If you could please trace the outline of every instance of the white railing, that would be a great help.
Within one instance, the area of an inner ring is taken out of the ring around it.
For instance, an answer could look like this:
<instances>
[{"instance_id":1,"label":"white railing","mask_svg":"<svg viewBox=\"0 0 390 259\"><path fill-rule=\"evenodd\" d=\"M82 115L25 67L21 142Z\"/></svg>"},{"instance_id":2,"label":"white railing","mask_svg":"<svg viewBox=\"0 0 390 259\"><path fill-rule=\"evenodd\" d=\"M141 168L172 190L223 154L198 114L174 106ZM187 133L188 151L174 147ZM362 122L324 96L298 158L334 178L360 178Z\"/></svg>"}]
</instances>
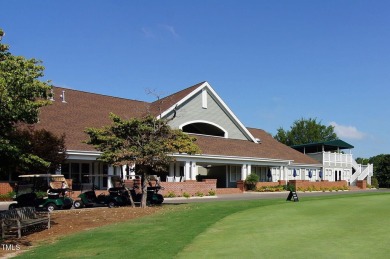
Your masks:
<instances>
[{"instance_id":1,"label":"white railing","mask_svg":"<svg viewBox=\"0 0 390 259\"><path fill-rule=\"evenodd\" d=\"M358 180L364 180L366 177L370 175L371 176L373 172L373 165L371 164L367 164L369 165L363 165L362 168L363 169L360 175L359 174ZM369 176L368 178L370 178ZM369 184L371 184L370 182Z\"/></svg>"},{"instance_id":2,"label":"white railing","mask_svg":"<svg viewBox=\"0 0 390 259\"><path fill-rule=\"evenodd\" d=\"M351 185L356 185L356 180L364 180L367 176L367 183L371 185L371 177L373 174L373 164L364 165L358 164L353 158L352 154L335 153L329 152L322 152L322 158L323 166L334 167L342 166L345 167L351 167L356 171L351 176L349 180ZM317 155L321 153L314 154Z\"/></svg>"},{"instance_id":3,"label":"white railing","mask_svg":"<svg viewBox=\"0 0 390 259\"><path fill-rule=\"evenodd\" d=\"M350 181L351 185L356 185L356 181L359 180L364 180L367 176L367 183L370 184L371 184L371 177L373 174L373 164L364 165L358 164L357 164L355 160L353 160L352 165L356 172L351 176Z\"/></svg>"},{"instance_id":4,"label":"white railing","mask_svg":"<svg viewBox=\"0 0 390 259\"><path fill-rule=\"evenodd\" d=\"M326 165L330 166L333 165L347 166L352 164L353 162L352 154L335 153L329 152L323 152L323 164Z\"/></svg>"}]
</instances>

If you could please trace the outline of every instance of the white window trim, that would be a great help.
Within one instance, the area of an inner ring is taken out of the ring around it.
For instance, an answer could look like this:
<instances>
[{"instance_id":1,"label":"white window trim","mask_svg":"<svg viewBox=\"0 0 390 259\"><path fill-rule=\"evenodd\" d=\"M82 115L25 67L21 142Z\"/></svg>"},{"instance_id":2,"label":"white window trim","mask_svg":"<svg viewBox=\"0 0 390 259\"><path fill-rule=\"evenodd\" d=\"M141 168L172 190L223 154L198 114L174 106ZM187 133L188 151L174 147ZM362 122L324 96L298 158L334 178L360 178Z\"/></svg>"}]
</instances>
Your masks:
<instances>
[{"instance_id":1,"label":"white window trim","mask_svg":"<svg viewBox=\"0 0 390 259\"><path fill-rule=\"evenodd\" d=\"M207 108L208 102L207 102L208 100L208 94L206 89L204 89L206 88L202 89L202 108L207 109L208 107Z\"/></svg>"},{"instance_id":2,"label":"white window trim","mask_svg":"<svg viewBox=\"0 0 390 259\"><path fill-rule=\"evenodd\" d=\"M209 121L201 120L195 120L191 121L184 123L179 126L180 129L183 130L183 127L190 124L199 123L203 123L212 125L218 128L224 132L224 138L228 138L228 133L224 128L217 124Z\"/></svg>"}]
</instances>

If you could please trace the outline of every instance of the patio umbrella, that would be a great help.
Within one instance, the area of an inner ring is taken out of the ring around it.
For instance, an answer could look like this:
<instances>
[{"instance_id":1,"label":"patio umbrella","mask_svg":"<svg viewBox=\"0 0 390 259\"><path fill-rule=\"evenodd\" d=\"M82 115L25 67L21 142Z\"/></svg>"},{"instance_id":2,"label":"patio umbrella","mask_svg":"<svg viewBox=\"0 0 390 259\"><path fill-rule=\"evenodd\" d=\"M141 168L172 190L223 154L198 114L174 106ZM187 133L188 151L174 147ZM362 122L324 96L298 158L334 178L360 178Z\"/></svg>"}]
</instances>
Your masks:
<instances>
[{"instance_id":1,"label":"patio umbrella","mask_svg":"<svg viewBox=\"0 0 390 259\"><path fill-rule=\"evenodd\" d=\"M272 178L271 170L269 168L267 175L268 178Z\"/></svg>"},{"instance_id":2,"label":"patio umbrella","mask_svg":"<svg viewBox=\"0 0 390 259\"><path fill-rule=\"evenodd\" d=\"M295 178L297 175L296 169L294 169L293 172L293 177Z\"/></svg>"},{"instance_id":3,"label":"patio umbrella","mask_svg":"<svg viewBox=\"0 0 390 259\"><path fill-rule=\"evenodd\" d=\"M322 180L323 175L322 171L319 172L319 176Z\"/></svg>"},{"instance_id":4,"label":"patio umbrella","mask_svg":"<svg viewBox=\"0 0 390 259\"><path fill-rule=\"evenodd\" d=\"M310 170L308 174L309 178L312 178L312 171Z\"/></svg>"}]
</instances>

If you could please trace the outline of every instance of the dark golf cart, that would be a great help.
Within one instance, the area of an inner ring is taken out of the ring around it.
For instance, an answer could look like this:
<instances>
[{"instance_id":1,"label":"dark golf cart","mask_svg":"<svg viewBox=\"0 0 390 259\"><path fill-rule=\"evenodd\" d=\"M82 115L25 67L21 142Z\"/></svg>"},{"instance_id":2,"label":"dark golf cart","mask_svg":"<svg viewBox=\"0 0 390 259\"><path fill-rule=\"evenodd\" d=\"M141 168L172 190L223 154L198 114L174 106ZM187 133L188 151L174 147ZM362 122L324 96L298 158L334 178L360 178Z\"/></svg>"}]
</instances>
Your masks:
<instances>
[{"instance_id":1,"label":"dark golf cart","mask_svg":"<svg viewBox=\"0 0 390 259\"><path fill-rule=\"evenodd\" d=\"M9 205L9 210L19 207L35 207L42 210L52 211L58 209L70 209L74 201L66 195L69 190L69 188L63 175L39 174L34 175L23 175L19 176L19 180L17 185L15 198L13 199L18 203L13 203ZM38 197L37 193L40 194L44 193L46 191L46 197Z\"/></svg>"},{"instance_id":2,"label":"dark golf cart","mask_svg":"<svg viewBox=\"0 0 390 259\"><path fill-rule=\"evenodd\" d=\"M80 185L81 189L81 192L77 200L74 201L73 205L76 209L84 207L90 207L107 206L111 208L117 206L121 206L130 205L129 193L127 189L122 186L115 187L108 190L109 194L107 195L103 194L97 195L95 191L97 188L97 186L93 184L93 177L102 176L108 177L106 175L85 175L92 178L92 183L82 184ZM115 180L115 176L111 177Z\"/></svg>"},{"instance_id":3,"label":"dark golf cart","mask_svg":"<svg viewBox=\"0 0 390 259\"><path fill-rule=\"evenodd\" d=\"M151 175L149 176L148 177L148 181L149 185L147 188L147 199L146 201L148 205L159 205L163 203L164 199L162 195L157 192L163 188L160 184L159 178L157 176ZM132 196L134 202L137 203L141 203L142 197L141 177L139 176L135 176L138 177L138 181L134 179L133 183L128 186L128 188Z\"/></svg>"},{"instance_id":4,"label":"dark golf cart","mask_svg":"<svg viewBox=\"0 0 390 259\"><path fill-rule=\"evenodd\" d=\"M142 191L140 187L141 179L140 177L136 178L139 180L129 181L132 183L130 186L126 186L122 180L120 176L115 176L103 175L103 176L111 178L111 182L113 187L108 189L108 195L103 194L97 195L95 191L98 188L93 183L93 177L102 176L102 175L85 175L92 178L92 183L86 184L81 184L81 192L78 197L79 199L75 200L73 204L75 208L103 206L113 207L131 205L130 198L130 193L134 203L140 203L142 198ZM164 199L162 195L157 192L162 188L156 178L154 186L148 186L147 199L147 204L154 205L162 203Z\"/></svg>"}]
</instances>

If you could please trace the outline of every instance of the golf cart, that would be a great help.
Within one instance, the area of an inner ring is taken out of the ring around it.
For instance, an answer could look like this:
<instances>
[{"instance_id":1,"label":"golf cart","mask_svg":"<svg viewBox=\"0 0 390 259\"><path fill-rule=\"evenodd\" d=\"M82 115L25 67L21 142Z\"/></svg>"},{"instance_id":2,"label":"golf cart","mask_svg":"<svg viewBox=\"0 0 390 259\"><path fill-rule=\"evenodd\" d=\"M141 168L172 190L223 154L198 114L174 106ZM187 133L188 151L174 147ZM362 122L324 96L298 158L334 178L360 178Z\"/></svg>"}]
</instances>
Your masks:
<instances>
[{"instance_id":1,"label":"golf cart","mask_svg":"<svg viewBox=\"0 0 390 259\"><path fill-rule=\"evenodd\" d=\"M122 206L129 205L130 203L129 195L128 191L123 186L119 186L112 188L108 190L109 194L107 195L101 193L100 195L96 195L95 190L97 186L93 184L93 177L99 176L103 176L107 177L107 175L85 175L88 177L92 177L92 183L81 184L81 192L78 197L79 199L74 201L73 205L76 209L84 207L90 207L107 206L110 208L117 206ZM117 179L113 176L114 181Z\"/></svg>"},{"instance_id":2,"label":"golf cart","mask_svg":"<svg viewBox=\"0 0 390 259\"><path fill-rule=\"evenodd\" d=\"M31 175L20 175L18 184L16 190L16 195L14 200L18 203L13 203L9 205L9 210L19 207L25 207L29 206L35 207L42 210L52 211L58 209L70 209L74 201L66 195L69 190L69 188L67 184L63 175L41 174ZM41 194L45 192L47 193L46 197L38 197L36 193Z\"/></svg>"},{"instance_id":3,"label":"golf cart","mask_svg":"<svg viewBox=\"0 0 390 259\"><path fill-rule=\"evenodd\" d=\"M147 188L147 196L146 203L149 205L159 205L163 203L164 199L162 195L157 193L159 190L164 188L160 185L160 181L158 177L154 175L150 175L147 179L149 183L149 185ZM129 188L131 194L134 202L137 203L141 203L142 197L142 191L140 186L136 184L136 182L141 183L141 178L139 175L139 180L134 182Z\"/></svg>"}]
</instances>

